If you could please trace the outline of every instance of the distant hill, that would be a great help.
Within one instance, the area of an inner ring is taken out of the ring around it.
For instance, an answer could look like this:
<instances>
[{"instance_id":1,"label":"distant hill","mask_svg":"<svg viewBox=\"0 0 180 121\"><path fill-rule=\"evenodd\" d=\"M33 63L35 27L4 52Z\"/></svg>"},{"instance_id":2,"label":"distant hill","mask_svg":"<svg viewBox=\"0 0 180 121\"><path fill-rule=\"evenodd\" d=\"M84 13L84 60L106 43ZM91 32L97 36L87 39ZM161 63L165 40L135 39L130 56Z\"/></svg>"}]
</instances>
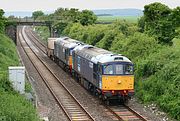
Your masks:
<instances>
[{"instance_id":1,"label":"distant hill","mask_svg":"<svg viewBox=\"0 0 180 121\"><path fill-rule=\"evenodd\" d=\"M30 11L5 11L5 16L7 17L12 15L18 17L27 17L25 16L30 17L32 16L32 12ZM53 11L46 11L43 13L48 14L53 13Z\"/></svg>"},{"instance_id":2,"label":"distant hill","mask_svg":"<svg viewBox=\"0 0 180 121\"><path fill-rule=\"evenodd\" d=\"M143 11L139 9L102 9L98 10L91 10L98 16L103 16L101 15L108 16L141 16L143 15ZM11 11L5 11L5 16L7 17L11 15L13 15L17 17L24 17L28 16L28 17L32 16L32 12L30 11L13 11L15 12ZM53 11L46 11L43 13L48 14L53 13Z\"/></svg>"},{"instance_id":3,"label":"distant hill","mask_svg":"<svg viewBox=\"0 0 180 121\"><path fill-rule=\"evenodd\" d=\"M106 15L119 16L142 16L143 15L143 11L139 9L104 9L100 10L93 10L93 12L97 15L101 15L106 14L104 15L108 14Z\"/></svg>"},{"instance_id":4,"label":"distant hill","mask_svg":"<svg viewBox=\"0 0 180 121\"><path fill-rule=\"evenodd\" d=\"M24 17L28 16L28 17L32 16L32 12L26 11L13 11L15 12L9 11L11 12L7 11L7 13L5 10L5 16L7 17L12 15L18 17Z\"/></svg>"},{"instance_id":5,"label":"distant hill","mask_svg":"<svg viewBox=\"0 0 180 121\"><path fill-rule=\"evenodd\" d=\"M114 15L108 14L97 14L97 16L112 16Z\"/></svg>"}]
</instances>

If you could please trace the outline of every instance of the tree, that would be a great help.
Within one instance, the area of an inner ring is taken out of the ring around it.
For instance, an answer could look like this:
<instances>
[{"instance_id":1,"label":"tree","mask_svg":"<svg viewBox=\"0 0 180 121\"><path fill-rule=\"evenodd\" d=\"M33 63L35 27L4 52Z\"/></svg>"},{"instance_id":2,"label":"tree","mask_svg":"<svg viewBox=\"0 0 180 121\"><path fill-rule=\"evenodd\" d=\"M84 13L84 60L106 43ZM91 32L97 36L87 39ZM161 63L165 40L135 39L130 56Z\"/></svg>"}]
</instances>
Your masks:
<instances>
[{"instance_id":1,"label":"tree","mask_svg":"<svg viewBox=\"0 0 180 121\"><path fill-rule=\"evenodd\" d=\"M173 9L171 14L171 18L175 27L180 27L180 7L176 7L178 8Z\"/></svg>"},{"instance_id":2,"label":"tree","mask_svg":"<svg viewBox=\"0 0 180 121\"><path fill-rule=\"evenodd\" d=\"M76 22L80 21L79 20L79 18L80 12L77 10L79 9L71 8L68 12L67 14L68 16L69 21Z\"/></svg>"},{"instance_id":3,"label":"tree","mask_svg":"<svg viewBox=\"0 0 180 121\"><path fill-rule=\"evenodd\" d=\"M66 14L68 10L67 8L63 9L65 8L59 8L54 12L55 13L51 15L54 21L55 20L61 20L61 21L66 19Z\"/></svg>"},{"instance_id":4,"label":"tree","mask_svg":"<svg viewBox=\"0 0 180 121\"><path fill-rule=\"evenodd\" d=\"M175 29L173 25L173 23L170 16L172 10L167 6L163 4L156 2L145 6L144 9L144 14L145 28L144 28L146 33L150 34L148 35L152 35L161 43L170 43L173 38L174 38L175 34Z\"/></svg>"},{"instance_id":5,"label":"tree","mask_svg":"<svg viewBox=\"0 0 180 121\"><path fill-rule=\"evenodd\" d=\"M3 17L4 13L4 12L1 8L0 10L0 33L3 33L5 28L4 27L5 18Z\"/></svg>"},{"instance_id":6,"label":"tree","mask_svg":"<svg viewBox=\"0 0 180 121\"><path fill-rule=\"evenodd\" d=\"M90 25L94 23L95 23L96 19L97 21L97 16L91 11L87 10L83 10L81 13L80 18L80 23L83 25Z\"/></svg>"},{"instance_id":7,"label":"tree","mask_svg":"<svg viewBox=\"0 0 180 121\"><path fill-rule=\"evenodd\" d=\"M38 17L43 16L44 16L44 13L41 11L34 11L32 14L32 16L34 19L35 21Z\"/></svg>"},{"instance_id":8,"label":"tree","mask_svg":"<svg viewBox=\"0 0 180 121\"><path fill-rule=\"evenodd\" d=\"M138 22L139 32L142 32L143 34L144 30L145 24L144 16L142 16L139 20L138 18Z\"/></svg>"}]
</instances>

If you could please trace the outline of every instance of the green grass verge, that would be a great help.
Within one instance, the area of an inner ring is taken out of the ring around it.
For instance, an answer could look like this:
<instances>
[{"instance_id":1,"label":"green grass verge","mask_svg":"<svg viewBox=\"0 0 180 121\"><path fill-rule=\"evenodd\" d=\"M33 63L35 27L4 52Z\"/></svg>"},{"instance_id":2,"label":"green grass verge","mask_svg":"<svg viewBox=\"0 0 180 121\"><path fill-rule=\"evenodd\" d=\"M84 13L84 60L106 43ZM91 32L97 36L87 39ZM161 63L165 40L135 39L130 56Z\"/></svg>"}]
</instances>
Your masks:
<instances>
[{"instance_id":1,"label":"green grass verge","mask_svg":"<svg viewBox=\"0 0 180 121\"><path fill-rule=\"evenodd\" d=\"M49 29L48 27L44 26L42 27L35 27L35 29L39 36L40 36L43 43L47 44L47 41L50 36Z\"/></svg>"},{"instance_id":2,"label":"green grass verge","mask_svg":"<svg viewBox=\"0 0 180 121\"><path fill-rule=\"evenodd\" d=\"M27 101L23 96L14 91L10 82L8 79L8 66L15 66L19 65L19 61L17 51L16 53L16 48L13 42L3 34L0 34L0 121L37 121L39 120L37 114L36 115L36 110L31 103L32 102ZM26 88L29 89L30 87Z\"/></svg>"}]
</instances>

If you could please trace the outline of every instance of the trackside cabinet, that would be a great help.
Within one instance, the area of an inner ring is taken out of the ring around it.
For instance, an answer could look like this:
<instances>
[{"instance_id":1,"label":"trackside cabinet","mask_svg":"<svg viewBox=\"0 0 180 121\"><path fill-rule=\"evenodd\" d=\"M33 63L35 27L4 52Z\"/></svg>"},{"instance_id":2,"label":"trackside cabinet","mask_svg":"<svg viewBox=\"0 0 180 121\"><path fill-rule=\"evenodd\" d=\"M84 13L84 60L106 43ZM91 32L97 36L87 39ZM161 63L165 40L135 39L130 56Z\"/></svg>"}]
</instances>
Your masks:
<instances>
[{"instance_id":1,"label":"trackside cabinet","mask_svg":"<svg viewBox=\"0 0 180 121\"><path fill-rule=\"evenodd\" d=\"M9 70L9 80L12 82L13 88L21 94L24 94L25 92L25 67L10 67L8 68Z\"/></svg>"}]
</instances>

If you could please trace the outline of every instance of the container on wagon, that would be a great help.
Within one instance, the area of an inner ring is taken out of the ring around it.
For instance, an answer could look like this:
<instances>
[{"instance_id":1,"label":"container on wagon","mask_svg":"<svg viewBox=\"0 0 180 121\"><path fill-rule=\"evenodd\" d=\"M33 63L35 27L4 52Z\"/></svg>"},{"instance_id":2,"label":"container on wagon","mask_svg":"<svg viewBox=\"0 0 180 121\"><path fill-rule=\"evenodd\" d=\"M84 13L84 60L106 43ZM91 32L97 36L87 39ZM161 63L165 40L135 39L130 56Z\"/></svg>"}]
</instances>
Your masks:
<instances>
[{"instance_id":1,"label":"container on wagon","mask_svg":"<svg viewBox=\"0 0 180 121\"><path fill-rule=\"evenodd\" d=\"M56 38L48 38L47 52L47 54L49 57L53 57L54 53L53 55L54 51L54 42L58 39Z\"/></svg>"}]
</instances>

